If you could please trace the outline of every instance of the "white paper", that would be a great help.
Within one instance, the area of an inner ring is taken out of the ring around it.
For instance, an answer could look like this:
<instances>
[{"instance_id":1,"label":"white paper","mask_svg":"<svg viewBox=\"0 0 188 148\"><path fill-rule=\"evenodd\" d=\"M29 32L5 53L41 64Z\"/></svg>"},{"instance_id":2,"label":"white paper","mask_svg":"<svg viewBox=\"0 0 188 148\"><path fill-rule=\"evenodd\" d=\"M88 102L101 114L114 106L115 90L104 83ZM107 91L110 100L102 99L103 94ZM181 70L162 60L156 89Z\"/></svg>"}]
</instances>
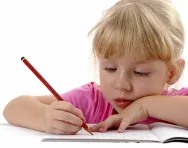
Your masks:
<instances>
[{"instance_id":1,"label":"white paper","mask_svg":"<svg viewBox=\"0 0 188 148\"><path fill-rule=\"evenodd\" d=\"M184 137L188 138L188 129L187 129L183 127L178 126L164 123L162 123L156 122L158 123L153 123L148 126L152 129L151 130L158 138L162 142L170 138L177 137Z\"/></svg>"},{"instance_id":2,"label":"white paper","mask_svg":"<svg viewBox=\"0 0 188 148\"><path fill-rule=\"evenodd\" d=\"M123 142L130 141L158 141L159 143L159 140L150 130L146 125L135 125L137 126L133 126L126 129L124 133L117 133L117 130L113 130L102 133L98 132L93 132L94 135L91 135L84 130L83 129L80 131L75 135L46 135L44 139L48 139L49 141L54 141L54 139L59 139L59 141L73 140L84 141L91 140L97 141L101 140L108 141L122 141L120 142L125 141Z\"/></svg>"}]
</instances>

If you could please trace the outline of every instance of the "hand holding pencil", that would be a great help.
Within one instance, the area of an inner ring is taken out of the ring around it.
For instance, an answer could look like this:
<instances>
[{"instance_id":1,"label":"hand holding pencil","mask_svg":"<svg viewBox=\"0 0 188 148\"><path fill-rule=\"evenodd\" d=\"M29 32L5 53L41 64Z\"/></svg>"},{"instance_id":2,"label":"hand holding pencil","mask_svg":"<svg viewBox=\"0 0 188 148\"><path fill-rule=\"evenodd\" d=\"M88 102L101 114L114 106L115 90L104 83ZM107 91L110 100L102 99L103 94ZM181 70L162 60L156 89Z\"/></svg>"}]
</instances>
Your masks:
<instances>
[{"instance_id":1,"label":"hand holding pencil","mask_svg":"<svg viewBox=\"0 0 188 148\"><path fill-rule=\"evenodd\" d=\"M44 112L45 114L44 120L45 124L45 128L44 128L46 132L56 134L71 134L71 135L75 134L80 130L81 130L83 122L85 121L85 119L81 111L68 102L64 101L55 101L50 104L50 105L46 107Z\"/></svg>"},{"instance_id":2,"label":"hand holding pencil","mask_svg":"<svg viewBox=\"0 0 188 148\"><path fill-rule=\"evenodd\" d=\"M63 99L52 87L29 62L25 57L20 58L23 62L35 75L47 88L55 97L58 100L50 104L45 111L45 118L46 122L47 132L51 133L60 134L74 134L78 132L81 128L82 127L89 133L92 135L93 135L91 131L85 123L85 119L83 115L82 111L76 108L71 104L63 100Z\"/></svg>"}]
</instances>

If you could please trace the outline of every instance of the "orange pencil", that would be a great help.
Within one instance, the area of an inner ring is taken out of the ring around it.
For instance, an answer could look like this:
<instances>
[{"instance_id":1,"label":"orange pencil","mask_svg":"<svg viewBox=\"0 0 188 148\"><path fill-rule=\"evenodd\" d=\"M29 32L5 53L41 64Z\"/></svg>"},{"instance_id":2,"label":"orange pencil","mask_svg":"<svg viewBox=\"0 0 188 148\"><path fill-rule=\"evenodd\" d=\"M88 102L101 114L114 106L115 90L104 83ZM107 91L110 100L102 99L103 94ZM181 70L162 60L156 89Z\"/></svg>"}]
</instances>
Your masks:
<instances>
[{"instance_id":1,"label":"orange pencil","mask_svg":"<svg viewBox=\"0 0 188 148\"><path fill-rule=\"evenodd\" d=\"M25 57L22 57L21 59L26 66L34 73L37 77L48 89L55 97L57 100L62 101L63 101L63 99L52 87L43 77L30 63ZM83 123L82 127L88 132L92 135L93 135L91 131L85 123Z\"/></svg>"}]
</instances>

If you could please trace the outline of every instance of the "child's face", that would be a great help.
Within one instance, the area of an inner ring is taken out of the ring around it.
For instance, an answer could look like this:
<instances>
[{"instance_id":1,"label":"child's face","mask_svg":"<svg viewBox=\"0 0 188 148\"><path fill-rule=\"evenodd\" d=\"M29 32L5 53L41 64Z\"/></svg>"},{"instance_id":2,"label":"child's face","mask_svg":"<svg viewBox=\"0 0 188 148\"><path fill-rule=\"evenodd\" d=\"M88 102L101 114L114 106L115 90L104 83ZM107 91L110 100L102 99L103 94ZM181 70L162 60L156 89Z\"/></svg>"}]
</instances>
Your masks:
<instances>
[{"instance_id":1,"label":"child's face","mask_svg":"<svg viewBox=\"0 0 188 148\"><path fill-rule=\"evenodd\" d=\"M136 60L134 56L127 55L120 58L114 60L102 59L99 60L100 64L100 88L103 93L108 100L119 113L123 108L124 108L128 106L133 101L149 95L158 95L162 93L165 85L168 78L168 70L167 66L165 62L159 60L147 61L141 60L141 57L137 58Z\"/></svg>"}]
</instances>

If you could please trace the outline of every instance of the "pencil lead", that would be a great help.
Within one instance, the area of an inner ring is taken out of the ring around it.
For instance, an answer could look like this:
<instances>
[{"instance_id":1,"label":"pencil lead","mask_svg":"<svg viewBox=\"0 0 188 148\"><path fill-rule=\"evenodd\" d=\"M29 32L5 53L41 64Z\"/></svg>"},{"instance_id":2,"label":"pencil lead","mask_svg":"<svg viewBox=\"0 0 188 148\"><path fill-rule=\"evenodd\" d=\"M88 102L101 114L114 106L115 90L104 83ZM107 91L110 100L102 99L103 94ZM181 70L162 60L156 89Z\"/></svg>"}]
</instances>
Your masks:
<instances>
[{"instance_id":1,"label":"pencil lead","mask_svg":"<svg viewBox=\"0 0 188 148\"><path fill-rule=\"evenodd\" d=\"M87 128L87 130L92 136L93 134L90 128Z\"/></svg>"}]
</instances>

